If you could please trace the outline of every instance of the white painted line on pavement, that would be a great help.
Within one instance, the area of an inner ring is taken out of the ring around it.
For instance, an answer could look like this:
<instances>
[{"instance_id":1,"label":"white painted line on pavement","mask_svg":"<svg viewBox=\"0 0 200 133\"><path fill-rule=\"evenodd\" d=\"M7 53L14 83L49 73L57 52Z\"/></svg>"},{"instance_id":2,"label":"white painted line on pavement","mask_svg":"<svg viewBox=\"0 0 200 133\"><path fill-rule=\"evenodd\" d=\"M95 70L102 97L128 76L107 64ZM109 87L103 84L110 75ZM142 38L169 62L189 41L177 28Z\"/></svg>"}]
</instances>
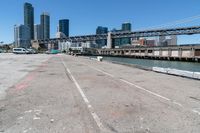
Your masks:
<instances>
[{"instance_id":1,"label":"white painted line on pavement","mask_svg":"<svg viewBox=\"0 0 200 133\"><path fill-rule=\"evenodd\" d=\"M192 111L197 114L200 115L200 112L194 109Z\"/></svg>"},{"instance_id":2,"label":"white painted line on pavement","mask_svg":"<svg viewBox=\"0 0 200 133\"><path fill-rule=\"evenodd\" d=\"M161 98L168 101L171 101L171 99L165 97L153 92L146 89L137 85L123 79L118 79L121 80L123 82L132 86L135 86L137 88L147 92L153 95ZM115 76L106 72L94 67L90 66L86 64L85 65L89 66L89 67L94 69L107 75L114 78Z\"/></svg>"},{"instance_id":3,"label":"white painted line on pavement","mask_svg":"<svg viewBox=\"0 0 200 133\"><path fill-rule=\"evenodd\" d=\"M114 75L108 73L104 71L91 66L88 66L100 72L102 72L102 73L114 78Z\"/></svg>"},{"instance_id":4,"label":"white painted line on pavement","mask_svg":"<svg viewBox=\"0 0 200 133\"><path fill-rule=\"evenodd\" d=\"M147 92L153 95L161 98L167 101L172 101L170 99L165 97L153 92L146 89L137 85L123 79L120 79L121 81L133 86L135 86L137 88Z\"/></svg>"},{"instance_id":5,"label":"white painted line on pavement","mask_svg":"<svg viewBox=\"0 0 200 133\"><path fill-rule=\"evenodd\" d=\"M177 102L173 101L173 103L181 107L183 107L183 105Z\"/></svg>"},{"instance_id":6,"label":"white painted line on pavement","mask_svg":"<svg viewBox=\"0 0 200 133\"><path fill-rule=\"evenodd\" d=\"M72 80L75 84L78 90L87 106L89 111L91 114L97 125L101 131L107 131L107 130L103 125L100 118L99 117L95 112L94 109L90 103L88 99L84 93L80 86L74 77L71 72L66 65L63 60L62 58L62 62L64 66L69 74Z\"/></svg>"},{"instance_id":7,"label":"white painted line on pavement","mask_svg":"<svg viewBox=\"0 0 200 133\"><path fill-rule=\"evenodd\" d=\"M170 102L177 106L181 107L182 109L183 105L182 104L175 101L166 97L151 91L144 88L128 81L123 79L118 79L121 81L132 86L135 86L137 88L147 92L150 93L150 94L165 100ZM103 73L113 78L115 78L115 76L111 74L99 69L92 66L86 65L88 64L82 63L89 67L93 69ZM200 115L200 112L194 109L193 108L192 112L197 114ZM191 111L190 108L189 110Z\"/></svg>"}]
</instances>

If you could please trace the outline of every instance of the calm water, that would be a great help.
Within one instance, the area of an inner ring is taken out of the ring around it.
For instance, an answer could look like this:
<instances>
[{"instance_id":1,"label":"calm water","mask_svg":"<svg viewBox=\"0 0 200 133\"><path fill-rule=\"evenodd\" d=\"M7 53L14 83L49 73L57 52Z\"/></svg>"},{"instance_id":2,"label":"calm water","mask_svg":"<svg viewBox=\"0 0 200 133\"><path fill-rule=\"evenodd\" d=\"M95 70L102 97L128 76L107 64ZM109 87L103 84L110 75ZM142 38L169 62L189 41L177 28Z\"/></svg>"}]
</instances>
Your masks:
<instances>
[{"instance_id":1,"label":"calm water","mask_svg":"<svg viewBox=\"0 0 200 133\"><path fill-rule=\"evenodd\" d=\"M145 67L155 67L172 68L182 70L184 70L196 72L200 72L200 63L190 62L171 61L154 60L142 59L127 58L113 57L104 57L103 59L107 61L113 61L120 62L124 63L133 64Z\"/></svg>"}]
</instances>

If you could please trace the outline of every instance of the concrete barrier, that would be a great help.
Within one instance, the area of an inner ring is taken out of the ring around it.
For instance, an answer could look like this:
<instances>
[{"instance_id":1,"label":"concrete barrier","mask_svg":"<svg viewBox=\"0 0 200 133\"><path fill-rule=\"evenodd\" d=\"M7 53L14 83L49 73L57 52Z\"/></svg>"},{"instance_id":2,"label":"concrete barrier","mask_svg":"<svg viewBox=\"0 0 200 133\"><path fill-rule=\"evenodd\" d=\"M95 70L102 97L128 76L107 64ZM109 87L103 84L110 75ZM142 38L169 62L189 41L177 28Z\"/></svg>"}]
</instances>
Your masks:
<instances>
[{"instance_id":1,"label":"concrete barrier","mask_svg":"<svg viewBox=\"0 0 200 133\"><path fill-rule=\"evenodd\" d=\"M194 72L186 71L182 71L181 70L180 75L184 77L194 78Z\"/></svg>"},{"instance_id":2,"label":"concrete barrier","mask_svg":"<svg viewBox=\"0 0 200 133\"><path fill-rule=\"evenodd\" d=\"M194 72L186 71L174 69L169 69L168 73L171 74L180 76L193 78Z\"/></svg>"},{"instance_id":3,"label":"concrete barrier","mask_svg":"<svg viewBox=\"0 0 200 133\"><path fill-rule=\"evenodd\" d=\"M153 67L152 70L156 72L158 72L174 75L181 76L190 78L199 79L200 79L200 72L195 72L180 70L167 68Z\"/></svg>"},{"instance_id":4,"label":"concrete barrier","mask_svg":"<svg viewBox=\"0 0 200 133\"><path fill-rule=\"evenodd\" d=\"M169 69L168 74L171 74L181 76L193 78L193 76L194 72L186 71L174 69Z\"/></svg>"},{"instance_id":5,"label":"concrete barrier","mask_svg":"<svg viewBox=\"0 0 200 133\"><path fill-rule=\"evenodd\" d=\"M198 79L200 79L200 72L194 72L193 78Z\"/></svg>"},{"instance_id":6,"label":"concrete barrier","mask_svg":"<svg viewBox=\"0 0 200 133\"><path fill-rule=\"evenodd\" d=\"M89 59L97 61L97 58L91 58Z\"/></svg>"},{"instance_id":7,"label":"concrete barrier","mask_svg":"<svg viewBox=\"0 0 200 133\"><path fill-rule=\"evenodd\" d=\"M164 73L168 73L168 68L155 67L153 67L152 70L158 72Z\"/></svg>"}]
</instances>

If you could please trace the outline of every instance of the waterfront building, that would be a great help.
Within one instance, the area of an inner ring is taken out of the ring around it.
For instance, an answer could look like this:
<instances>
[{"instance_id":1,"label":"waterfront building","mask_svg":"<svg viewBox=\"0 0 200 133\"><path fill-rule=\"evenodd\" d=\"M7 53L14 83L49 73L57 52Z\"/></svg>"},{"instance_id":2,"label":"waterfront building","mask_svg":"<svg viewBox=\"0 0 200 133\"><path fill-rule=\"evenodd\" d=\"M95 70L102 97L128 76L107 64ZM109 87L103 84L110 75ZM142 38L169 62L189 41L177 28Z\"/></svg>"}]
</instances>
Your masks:
<instances>
[{"instance_id":1,"label":"waterfront building","mask_svg":"<svg viewBox=\"0 0 200 133\"><path fill-rule=\"evenodd\" d=\"M19 47L28 48L30 47L30 27L29 27L26 25L15 25L14 28L14 33L15 47Z\"/></svg>"},{"instance_id":2,"label":"waterfront building","mask_svg":"<svg viewBox=\"0 0 200 133\"><path fill-rule=\"evenodd\" d=\"M165 42L166 38L165 36L164 36L159 36L159 41L158 46L163 46L167 44Z\"/></svg>"},{"instance_id":3,"label":"waterfront building","mask_svg":"<svg viewBox=\"0 0 200 133\"><path fill-rule=\"evenodd\" d=\"M131 39L131 45L133 46L137 46L141 45L142 41L142 40ZM141 41L141 42L140 43L140 41Z\"/></svg>"},{"instance_id":4,"label":"waterfront building","mask_svg":"<svg viewBox=\"0 0 200 133\"><path fill-rule=\"evenodd\" d=\"M40 19L41 23L42 35L42 39L49 39L50 37L50 17L48 13L45 12L41 14Z\"/></svg>"},{"instance_id":5,"label":"waterfront building","mask_svg":"<svg viewBox=\"0 0 200 133\"><path fill-rule=\"evenodd\" d=\"M171 43L167 45L177 45L177 36L176 35L172 35L171 37L170 35L171 41Z\"/></svg>"},{"instance_id":6,"label":"waterfront building","mask_svg":"<svg viewBox=\"0 0 200 133\"><path fill-rule=\"evenodd\" d=\"M60 32L64 33L66 37L69 37L69 20L67 19L61 19L63 20L59 20L59 32Z\"/></svg>"},{"instance_id":7,"label":"waterfront building","mask_svg":"<svg viewBox=\"0 0 200 133\"><path fill-rule=\"evenodd\" d=\"M69 48L71 47L72 43L68 41L64 42L60 41L58 43L58 51L59 49L62 53L64 51L69 52Z\"/></svg>"},{"instance_id":8,"label":"waterfront building","mask_svg":"<svg viewBox=\"0 0 200 133\"><path fill-rule=\"evenodd\" d=\"M42 29L40 24L35 24L34 27L34 40L38 40L42 39Z\"/></svg>"},{"instance_id":9,"label":"waterfront building","mask_svg":"<svg viewBox=\"0 0 200 133\"><path fill-rule=\"evenodd\" d=\"M159 39L159 46L166 46L177 45L177 36L175 35L171 35L173 36L160 36Z\"/></svg>"},{"instance_id":10,"label":"waterfront building","mask_svg":"<svg viewBox=\"0 0 200 133\"><path fill-rule=\"evenodd\" d=\"M30 34L29 32L30 36L30 40L31 38L33 41L34 37L34 9L32 5L33 4L28 3L24 3L24 25L28 26L30 29Z\"/></svg>"},{"instance_id":11,"label":"waterfront building","mask_svg":"<svg viewBox=\"0 0 200 133\"><path fill-rule=\"evenodd\" d=\"M122 24L122 29L120 30L124 31L131 32L131 23L126 23L128 22Z\"/></svg>"},{"instance_id":12,"label":"waterfront building","mask_svg":"<svg viewBox=\"0 0 200 133\"><path fill-rule=\"evenodd\" d=\"M156 41L154 40L147 39L146 38L145 43L144 45L149 47L154 46L155 46Z\"/></svg>"}]
</instances>

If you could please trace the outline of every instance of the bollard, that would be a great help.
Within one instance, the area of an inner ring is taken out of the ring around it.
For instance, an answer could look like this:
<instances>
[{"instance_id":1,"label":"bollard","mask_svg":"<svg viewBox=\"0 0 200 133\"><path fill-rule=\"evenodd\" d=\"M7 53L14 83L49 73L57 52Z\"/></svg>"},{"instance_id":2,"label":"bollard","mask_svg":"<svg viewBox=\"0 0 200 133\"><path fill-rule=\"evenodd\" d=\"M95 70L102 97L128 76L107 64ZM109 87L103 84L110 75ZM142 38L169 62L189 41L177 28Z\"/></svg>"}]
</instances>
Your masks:
<instances>
[{"instance_id":1,"label":"bollard","mask_svg":"<svg viewBox=\"0 0 200 133\"><path fill-rule=\"evenodd\" d=\"M101 56L97 56L97 61L103 61L103 57Z\"/></svg>"}]
</instances>

